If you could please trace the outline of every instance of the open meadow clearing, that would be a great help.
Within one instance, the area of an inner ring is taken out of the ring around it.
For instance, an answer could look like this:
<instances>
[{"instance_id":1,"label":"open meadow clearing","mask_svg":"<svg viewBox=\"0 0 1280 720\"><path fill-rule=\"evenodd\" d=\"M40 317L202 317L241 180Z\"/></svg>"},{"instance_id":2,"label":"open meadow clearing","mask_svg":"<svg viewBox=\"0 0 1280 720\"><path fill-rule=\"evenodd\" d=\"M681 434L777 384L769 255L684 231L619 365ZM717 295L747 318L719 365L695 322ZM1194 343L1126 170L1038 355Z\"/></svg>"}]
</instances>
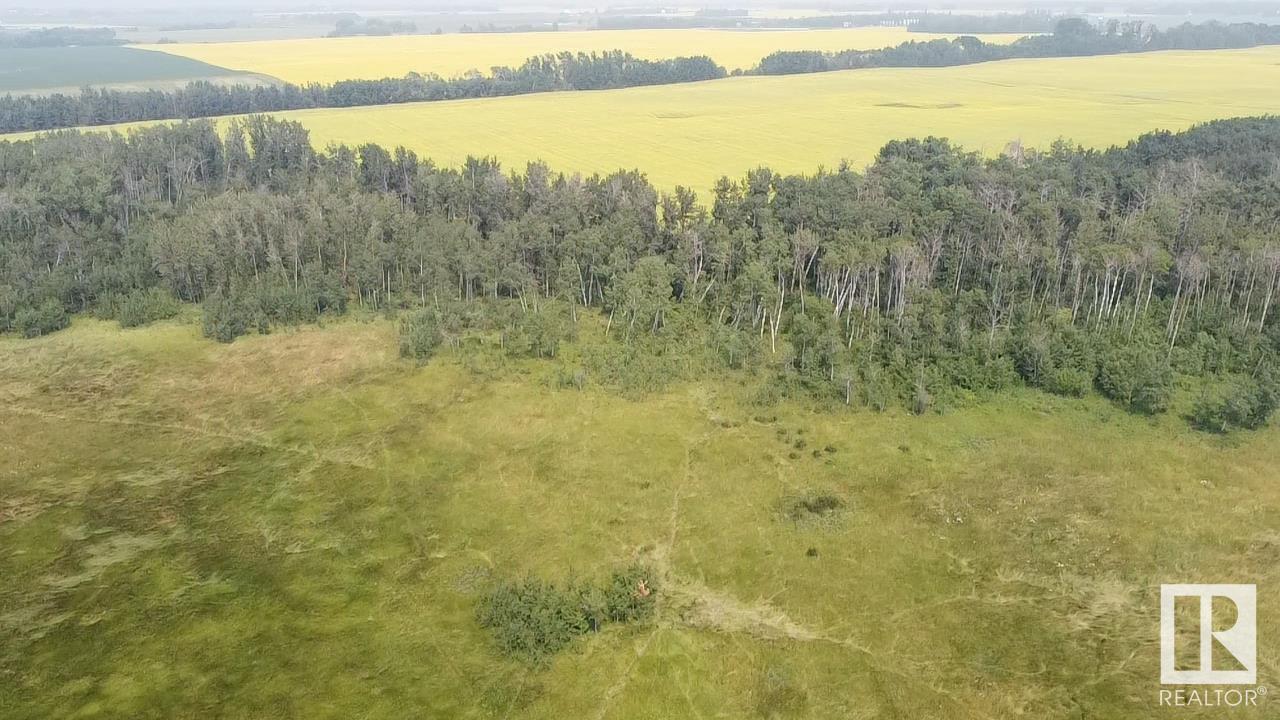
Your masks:
<instances>
[{"instance_id":1,"label":"open meadow clearing","mask_svg":"<svg viewBox=\"0 0 1280 720\"><path fill-rule=\"evenodd\" d=\"M1190 430L1174 411L1159 419L1136 417L1097 397L1072 401L1027 389L945 415L820 411L795 403L755 408L734 378L678 387L639 401L595 390L556 389L552 361L517 361L470 371L449 355L421 368L396 358L394 325L384 320L340 323L217 344L184 320L133 330L86 318L63 333L33 341L0 337L0 638L0 715L13 719L59 717L276 717L519 717L523 718L752 717L1168 717L1156 706L1158 583L1191 577L1279 582L1280 430L1274 428L1226 439ZM503 658L476 620L477 599L504 579L596 578L634 560L646 563L660 596L653 619L580 637L543 668ZM1260 637L1280 634L1276 604L1260 604ZM1259 668L1271 676L1280 660L1272 643L1260 645ZM604 323L592 320L579 343L595 343ZM1213 712L1183 707L1178 718L1214 717ZM1252 707L1232 717L1262 718L1266 710Z\"/></svg>"},{"instance_id":2,"label":"open meadow clearing","mask_svg":"<svg viewBox=\"0 0 1280 720\"><path fill-rule=\"evenodd\" d=\"M908 32L905 28L855 28L831 30L621 30L513 33L479 33L377 37L320 38L255 42L167 44L140 46L227 67L274 76L285 81L297 83L400 77L412 72L452 77L474 70L486 73L492 66L517 66L532 56L563 51L596 52L619 49L645 59L665 59L680 56L707 55L730 70L750 68L766 55L779 50L820 50L877 49L912 40L922 41L951 36ZM1011 42L1020 35L980 35L987 42Z\"/></svg>"},{"instance_id":3,"label":"open meadow clearing","mask_svg":"<svg viewBox=\"0 0 1280 720\"><path fill-rule=\"evenodd\" d=\"M1280 711L1280 107L1280 25L1210 23L1159 30L1142 21L1097 21L1065 9L939 18L932 7L874 16L933 29L1046 29L1013 47L956 40L838 55L811 52L924 38L897 28L818 31L649 30L364 37L137 48L115 45L109 27L1 30L0 68L0 163L0 720L1277 720ZM145 27L195 33L332 26L336 35L412 32L409 21L378 11L288 12L285 0L231 0L214 10L134 10ZM574 13L584 25L734 25L746 10L636 8ZM545 57L515 71L436 78L551 51L616 49L639 54ZM736 76L693 52L740 68L779 48L803 48ZM512 13L487 29L534 27ZM213 17L245 2L243 22ZM146 92L75 91L75 83Z\"/></svg>"}]
</instances>

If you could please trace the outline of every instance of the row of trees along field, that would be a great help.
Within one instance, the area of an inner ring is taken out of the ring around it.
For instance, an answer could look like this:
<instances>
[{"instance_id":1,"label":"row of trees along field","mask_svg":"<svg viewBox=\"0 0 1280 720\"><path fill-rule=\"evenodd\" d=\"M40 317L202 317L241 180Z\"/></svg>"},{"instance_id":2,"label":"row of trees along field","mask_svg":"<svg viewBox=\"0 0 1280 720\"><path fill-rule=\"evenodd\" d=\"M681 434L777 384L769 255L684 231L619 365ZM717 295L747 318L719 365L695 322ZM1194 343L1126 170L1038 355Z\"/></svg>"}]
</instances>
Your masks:
<instances>
[{"instance_id":1,"label":"row of trees along field","mask_svg":"<svg viewBox=\"0 0 1280 720\"><path fill-rule=\"evenodd\" d=\"M0 48L34 48L115 45L123 45L124 41L116 38L115 31L109 28L85 28L61 27L30 29L10 29L0 25Z\"/></svg>"},{"instance_id":2,"label":"row of trees along field","mask_svg":"<svg viewBox=\"0 0 1280 720\"><path fill-rule=\"evenodd\" d=\"M0 132L20 132L137 121L207 117L314 108L362 106L500 96L566 90L593 90L700 81L726 77L726 70L705 56L655 60L640 59L619 50L599 53L562 53L532 57L518 67L493 67L488 75L475 72L451 79L413 73L401 78L341 81L333 84L223 85L198 80L175 90L125 91L83 88L79 95L7 95L0 98Z\"/></svg>"},{"instance_id":3,"label":"row of trees along field","mask_svg":"<svg viewBox=\"0 0 1280 720\"><path fill-rule=\"evenodd\" d=\"M949 40L913 41L880 50L848 50L836 52L806 51L779 51L765 57L751 73L773 75L884 67L929 67L952 66L1007 59L1082 56L1172 50L1199 50L1245 48L1280 43L1280 25L1245 23L1227 25L1211 22L1196 25L1186 24L1165 30L1141 21L1122 22L1113 20L1100 27L1080 18L1065 18L1056 23L1052 34L1027 36L1008 44L986 43L971 35Z\"/></svg>"},{"instance_id":4,"label":"row of trees along field","mask_svg":"<svg viewBox=\"0 0 1280 720\"><path fill-rule=\"evenodd\" d=\"M85 88L78 94L0 96L0 132L19 132L142 121L193 118L317 108L361 106L499 96L562 90L591 90L712 80L727 76L724 68L705 56L646 61L617 50L600 53L562 53L531 58L518 67L493 67L488 75L475 72L453 79L417 74L377 80L349 80L327 85L220 85L201 80L175 90L127 91ZM1161 31L1143 22L1110 23L1102 31L1080 18L1059 21L1053 34L1023 38L1009 45L989 44L968 35L953 40L913 41L878 50L852 50L839 52L791 51L772 53L750 72L756 74L788 74L875 67L953 66L1002 59L1110 54L1173 49L1207 49L1240 48L1280 43L1280 26L1206 23Z\"/></svg>"},{"instance_id":5,"label":"row of trees along field","mask_svg":"<svg viewBox=\"0 0 1280 720\"><path fill-rule=\"evenodd\" d=\"M1132 410L1153 413L1169 408L1177 375L1208 378L1199 422L1207 427L1258 426L1277 403L1277 301L1280 244L1280 117L1214 122L1180 134L1156 133L1104 153L1059 143L1040 152L1011 147L1002 157L987 160L935 138L891 142L863 173L847 167L810 176L782 176L762 167L737 180L722 179L705 205L688 188L660 194L635 170L585 178L556 174L540 163L509 173L487 158L443 169L409 151L369 145L316 152L300 124L255 116L219 135L209 120L142 129L127 135L65 131L28 141L0 143L0 329L34 337L66 326L69 313L90 312L133 326L176 313L180 303L201 303L206 333L220 341L360 308L403 313L403 351L421 360L449 344L552 358L586 321L603 329L565 379L642 391L695 373L735 367L766 378L763 394L794 394L881 407L901 401L920 411L1022 382L1071 396L1099 389Z\"/></svg>"},{"instance_id":6,"label":"row of trees along field","mask_svg":"<svg viewBox=\"0 0 1280 720\"><path fill-rule=\"evenodd\" d=\"M597 16L595 24L598 29L724 29L734 30L755 29L835 29L855 27L905 27L913 31L949 33L980 33L1051 32L1055 16L1048 12L1002 13L987 15L970 15L917 11L843 13L797 17L769 17L751 16L748 9L727 10L705 9L690 15L676 16L625 9L606 11Z\"/></svg>"},{"instance_id":7,"label":"row of trees along field","mask_svg":"<svg viewBox=\"0 0 1280 720\"><path fill-rule=\"evenodd\" d=\"M913 32L956 34L999 33L1053 33L1055 23L1062 19L1048 12L1036 11L1023 13L999 13L983 15L969 15L950 13L924 13L913 19L907 29Z\"/></svg>"}]
</instances>

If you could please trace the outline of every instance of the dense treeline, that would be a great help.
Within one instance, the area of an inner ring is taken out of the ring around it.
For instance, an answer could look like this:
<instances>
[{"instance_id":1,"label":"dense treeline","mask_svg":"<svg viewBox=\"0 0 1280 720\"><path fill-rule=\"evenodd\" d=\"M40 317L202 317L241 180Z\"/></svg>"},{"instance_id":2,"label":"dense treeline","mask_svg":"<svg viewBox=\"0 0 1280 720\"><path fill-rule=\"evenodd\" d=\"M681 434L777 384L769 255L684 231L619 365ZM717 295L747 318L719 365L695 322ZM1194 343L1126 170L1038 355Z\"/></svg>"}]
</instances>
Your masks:
<instances>
[{"instance_id":1,"label":"dense treeline","mask_svg":"<svg viewBox=\"0 0 1280 720\"><path fill-rule=\"evenodd\" d=\"M771 75L882 67L941 67L1009 59L1081 56L1171 50L1201 50L1243 48L1280 43L1280 25L1245 23L1226 25L1213 22L1196 25L1186 24L1163 31L1148 23L1110 21L1101 29L1077 17L1056 21L1053 34L1024 37L1006 45L987 43L969 35L950 40L914 41L878 50L850 50L831 53L818 51L778 51L764 58L752 73Z\"/></svg>"},{"instance_id":2,"label":"dense treeline","mask_svg":"<svg viewBox=\"0 0 1280 720\"><path fill-rule=\"evenodd\" d=\"M117 39L114 30L107 28L84 28L62 27L25 30L11 30L0 26L0 48L36 48L82 46L121 45L124 41Z\"/></svg>"},{"instance_id":3,"label":"dense treeline","mask_svg":"<svg viewBox=\"0 0 1280 720\"><path fill-rule=\"evenodd\" d=\"M738 180L722 179L706 206L688 188L660 194L636 171L579 179L533 163L522 172L505 172L493 160L471 159L462 168L441 168L407 150L369 145L316 152L299 124L253 116L219 136L209 120L116 134L61 132L30 141L0 143L0 328L31 336L58 330L75 312L91 312L133 325L175 313L177 301L202 304L206 332L220 341L359 307L405 314L401 350L423 360L438 348L489 336L504 352L551 358L593 310L607 339L566 372L565 383L597 382L641 388L723 366L767 374L766 393L793 393L879 407L902 401L921 413L934 404L1023 382L1070 396L1098 389L1134 411L1159 412L1170 406L1176 373L1215 378L1195 417L1206 428L1252 427L1266 421L1277 401L1276 355L1280 342L1276 305L1280 279L1280 118L1220 121L1180 134L1156 133L1106 153L1057 144L1039 153L1015 147L990 161L934 138L891 142L864 173L845 167L811 176L781 176L761 167Z\"/></svg>"},{"instance_id":4,"label":"dense treeline","mask_svg":"<svg viewBox=\"0 0 1280 720\"><path fill-rule=\"evenodd\" d=\"M698 81L725 77L726 70L705 56L655 60L640 59L620 50L600 53L563 53L533 57L518 67L494 67L488 75L473 73L451 79L419 74L379 80L347 80L328 85L317 84L269 86L221 85L199 80L177 90L123 91L85 88L78 97L59 94L45 96L7 95L0 99L0 132L20 132L148 120L181 119L286 110L373 105L500 96L561 90L590 90Z\"/></svg>"},{"instance_id":5,"label":"dense treeline","mask_svg":"<svg viewBox=\"0 0 1280 720\"><path fill-rule=\"evenodd\" d=\"M354 17L341 17L337 22L334 30L327 34L330 37L373 36L385 36L417 33L418 28L415 22L400 20L387 20L379 18Z\"/></svg>"},{"instance_id":6,"label":"dense treeline","mask_svg":"<svg viewBox=\"0 0 1280 720\"><path fill-rule=\"evenodd\" d=\"M661 15L661 9L655 9L655 13L645 14L638 9L635 14L603 14L596 19L597 29L782 29L786 28L815 29L908 25L921 15L914 13L840 14L794 18L748 17L715 14L700 14L681 16Z\"/></svg>"},{"instance_id":7,"label":"dense treeline","mask_svg":"<svg viewBox=\"0 0 1280 720\"><path fill-rule=\"evenodd\" d=\"M1028 12L1026 13L1000 13L988 15L969 15L945 13L925 13L907 28L913 32L959 34L992 33L1052 33L1057 19L1049 12Z\"/></svg>"},{"instance_id":8,"label":"dense treeline","mask_svg":"<svg viewBox=\"0 0 1280 720\"><path fill-rule=\"evenodd\" d=\"M1273 0L1190 0L1186 2L1155 0L1151 2L1132 2L1126 3L1124 11L1132 15L1173 15L1214 14L1234 16L1257 15L1280 15L1280 4Z\"/></svg>"},{"instance_id":9,"label":"dense treeline","mask_svg":"<svg viewBox=\"0 0 1280 720\"><path fill-rule=\"evenodd\" d=\"M1039 13L983 15L970 15L917 11L842 13L796 17L777 17L751 16L748 9L704 9L689 15L663 14L660 8L636 8L615 12L605 12L596 19L596 27L600 29L833 29L856 27L901 27L924 32L1046 32L1052 31L1052 15Z\"/></svg>"}]
</instances>

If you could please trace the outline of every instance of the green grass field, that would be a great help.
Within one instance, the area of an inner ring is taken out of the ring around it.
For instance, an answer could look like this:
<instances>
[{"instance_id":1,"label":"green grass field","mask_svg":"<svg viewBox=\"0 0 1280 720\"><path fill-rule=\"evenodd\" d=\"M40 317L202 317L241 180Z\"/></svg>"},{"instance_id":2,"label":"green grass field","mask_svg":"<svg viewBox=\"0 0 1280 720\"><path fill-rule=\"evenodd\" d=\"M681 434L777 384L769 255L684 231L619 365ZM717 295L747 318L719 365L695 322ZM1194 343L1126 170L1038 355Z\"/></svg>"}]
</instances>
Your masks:
<instances>
[{"instance_id":1,"label":"green grass field","mask_svg":"<svg viewBox=\"0 0 1280 720\"><path fill-rule=\"evenodd\" d=\"M68 330L33 342L0 337L0 716L7 718L406 718L994 718L1210 718L1221 711L1157 708L1159 582L1257 582L1261 591L1259 679L1276 677L1280 612L1265 593L1280 579L1280 428L1220 438L1196 433L1175 413L1153 420L1131 416L1100 399L1068 400L1026 390L937 416L821 411L799 404L753 407L736 377L717 378L635 401L598 390L554 390L552 362L531 360L476 374L447 354L421 369L396 358L393 323L349 321L215 345L188 321L131 330L81 318ZM477 598L502 578L597 578L637 558L654 567L660 589L656 619L584 636L542 670L501 657L474 618ZM820 520L791 520L780 505L807 492L836 496L843 509ZM1232 710L1232 718L1274 717L1265 700L1262 708ZM590 318L579 342L592 343L601 328Z\"/></svg>"},{"instance_id":2,"label":"green grass field","mask_svg":"<svg viewBox=\"0 0 1280 720\"><path fill-rule=\"evenodd\" d=\"M0 49L0 92L40 94L57 91L76 93L84 86L109 87L122 90L166 89L195 80L257 84L267 81L263 77L233 70L184 57L128 47L108 46L86 46L58 48L16 48Z\"/></svg>"},{"instance_id":3,"label":"green grass field","mask_svg":"<svg viewBox=\"0 0 1280 720\"><path fill-rule=\"evenodd\" d=\"M709 82L592 92L546 93L515 97L278 113L306 124L317 147L330 143L404 145L447 166L459 166L468 155L493 155L512 168L541 158L557 171L590 173L637 167L664 191L680 183L698 190L704 198L722 174L735 178L761 164L782 172L810 172L848 160L861 168L889 139L943 135L970 149L997 155L1014 139L1041 150L1063 135L1088 146L1104 148L1157 128L1180 129L1215 118L1280 113L1280 46L1236 51L1166 52L1113 56L1007 61L960 67L876 69L774 77L741 77Z\"/></svg>"}]
</instances>

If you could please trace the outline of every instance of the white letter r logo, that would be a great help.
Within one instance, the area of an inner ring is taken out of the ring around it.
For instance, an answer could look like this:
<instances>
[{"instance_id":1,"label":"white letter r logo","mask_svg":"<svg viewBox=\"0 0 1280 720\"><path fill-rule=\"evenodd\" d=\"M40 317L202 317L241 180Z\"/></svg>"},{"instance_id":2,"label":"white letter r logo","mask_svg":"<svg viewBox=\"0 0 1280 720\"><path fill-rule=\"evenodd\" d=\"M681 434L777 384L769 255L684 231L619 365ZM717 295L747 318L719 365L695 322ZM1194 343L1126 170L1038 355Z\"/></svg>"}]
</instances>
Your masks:
<instances>
[{"instance_id":1,"label":"white letter r logo","mask_svg":"<svg viewBox=\"0 0 1280 720\"><path fill-rule=\"evenodd\" d=\"M1256 586L1251 584L1161 584L1160 648L1161 684L1256 684ZM1198 597L1200 602L1199 623L1199 668L1195 670L1178 670L1175 655L1176 626L1174 602L1177 597ZM1213 629L1213 610L1215 598L1228 600L1235 604L1237 621L1229 628L1217 631ZM1214 670L1213 665L1213 646L1215 641L1234 657L1244 670Z\"/></svg>"}]
</instances>

